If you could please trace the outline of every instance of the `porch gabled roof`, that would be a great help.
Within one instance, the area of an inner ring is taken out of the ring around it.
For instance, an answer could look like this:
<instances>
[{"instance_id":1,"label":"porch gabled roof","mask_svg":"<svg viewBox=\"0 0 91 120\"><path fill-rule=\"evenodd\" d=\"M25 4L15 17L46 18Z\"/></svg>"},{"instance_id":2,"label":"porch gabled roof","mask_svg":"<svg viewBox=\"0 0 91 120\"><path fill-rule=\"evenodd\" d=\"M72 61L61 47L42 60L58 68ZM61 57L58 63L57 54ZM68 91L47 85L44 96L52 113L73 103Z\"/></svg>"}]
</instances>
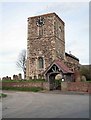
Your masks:
<instances>
[{"instance_id":1,"label":"porch gabled roof","mask_svg":"<svg viewBox=\"0 0 91 120\"><path fill-rule=\"evenodd\" d=\"M73 74L75 72L73 72L63 63L61 59L57 59L53 61L50 65L45 71L44 74L45 74L51 69L54 64L64 73L62 74L69 74L67 73Z\"/></svg>"}]
</instances>

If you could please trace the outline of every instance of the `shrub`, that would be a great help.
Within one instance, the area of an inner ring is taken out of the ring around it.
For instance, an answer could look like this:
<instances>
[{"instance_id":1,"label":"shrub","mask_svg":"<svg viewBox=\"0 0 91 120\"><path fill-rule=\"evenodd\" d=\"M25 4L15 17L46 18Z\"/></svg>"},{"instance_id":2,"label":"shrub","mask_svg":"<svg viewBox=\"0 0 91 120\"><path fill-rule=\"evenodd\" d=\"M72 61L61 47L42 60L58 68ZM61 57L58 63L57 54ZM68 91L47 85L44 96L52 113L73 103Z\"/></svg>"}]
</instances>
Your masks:
<instances>
[{"instance_id":1,"label":"shrub","mask_svg":"<svg viewBox=\"0 0 91 120\"><path fill-rule=\"evenodd\" d=\"M80 71L81 76L85 76L87 81L90 81L91 80L91 76L90 71L91 73L91 67L89 66L81 66Z\"/></svg>"}]
</instances>

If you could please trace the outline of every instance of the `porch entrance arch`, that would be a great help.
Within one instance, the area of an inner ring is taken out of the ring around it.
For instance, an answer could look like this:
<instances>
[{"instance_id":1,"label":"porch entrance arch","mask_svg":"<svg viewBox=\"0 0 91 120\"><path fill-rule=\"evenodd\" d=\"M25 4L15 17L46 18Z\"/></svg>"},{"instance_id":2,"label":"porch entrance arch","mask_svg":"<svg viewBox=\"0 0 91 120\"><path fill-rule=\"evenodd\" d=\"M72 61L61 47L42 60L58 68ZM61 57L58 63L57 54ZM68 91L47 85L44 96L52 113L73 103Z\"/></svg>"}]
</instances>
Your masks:
<instances>
[{"instance_id":1,"label":"porch entrance arch","mask_svg":"<svg viewBox=\"0 0 91 120\"><path fill-rule=\"evenodd\" d=\"M56 79L56 77L59 73L60 74L63 76L62 73L58 72L52 72L48 74L48 80L50 87L49 85L51 91L52 90L58 90L56 89L61 90L61 77L60 79ZM63 78L64 77L62 77L62 78Z\"/></svg>"},{"instance_id":2,"label":"porch entrance arch","mask_svg":"<svg viewBox=\"0 0 91 120\"><path fill-rule=\"evenodd\" d=\"M72 78L73 72L69 70L70 69L66 66L65 65L62 61L58 60L55 60L46 70L44 74L46 78L46 79L49 83L50 90L61 89L61 80L64 79L64 81L72 81ZM61 76L61 78L62 79L58 80L55 79L58 74L62 75Z\"/></svg>"}]
</instances>

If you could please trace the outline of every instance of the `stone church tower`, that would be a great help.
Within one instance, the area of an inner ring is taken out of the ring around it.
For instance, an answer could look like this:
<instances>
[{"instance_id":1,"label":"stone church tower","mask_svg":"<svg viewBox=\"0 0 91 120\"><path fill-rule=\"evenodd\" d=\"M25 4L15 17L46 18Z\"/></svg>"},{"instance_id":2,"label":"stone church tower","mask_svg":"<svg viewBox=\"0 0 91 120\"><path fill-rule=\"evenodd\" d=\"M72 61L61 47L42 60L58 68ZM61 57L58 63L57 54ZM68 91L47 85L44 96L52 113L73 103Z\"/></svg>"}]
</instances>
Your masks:
<instances>
[{"instance_id":1,"label":"stone church tower","mask_svg":"<svg viewBox=\"0 0 91 120\"><path fill-rule=\"evenodd\" d=\"M42 77L42 74L46 69L56 58L60 56L63 60L64 59L65 51L65 31L64 29L65 25L63 21L54 13L51 13L42 15L38 16L30 17L28 19L28 30L27 47L27 62L26 75L26 79L30 79L30 78L34 79L38 78L37 79Z\"/></svg>"}]
</instances>

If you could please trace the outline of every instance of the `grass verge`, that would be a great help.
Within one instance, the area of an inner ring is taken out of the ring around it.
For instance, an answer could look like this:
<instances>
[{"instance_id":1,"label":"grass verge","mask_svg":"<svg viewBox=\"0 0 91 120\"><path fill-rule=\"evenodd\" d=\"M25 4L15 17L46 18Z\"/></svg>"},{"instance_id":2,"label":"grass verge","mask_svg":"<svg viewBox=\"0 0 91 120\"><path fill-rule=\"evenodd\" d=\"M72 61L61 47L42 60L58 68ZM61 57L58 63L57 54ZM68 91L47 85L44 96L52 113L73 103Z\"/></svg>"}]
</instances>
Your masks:
<instances>
[{"instance_id":1,"label":"grass verge","mask_svg":"<svg viewBox=\"0 0 91 120\"><path fill-rule=\"evenodd\" d=\"M7 95L2 93L0 93L0 98L7 97Z\"/></svg>"},{"instance_id":2,"label":"grass verge","mask_svg":"<svg viewBox=\"0 0 91 120\"><path fill-rule=\"evenodd\" d=\"M2 89L3 90L8 90L21 91L29 91L36 92L44 90L42 89L44 88L38 87L30 87L32 88L25 87L21 88L23 87L7 87L3 86Z\"/></svg>"},{"instance_id":3,"label":"grass verge","mask_svg":"<svg viewBox=\"0 0 91 120\"><path fill-rule=\"evenodd\" d=\"M46 82L45 79L34 79L32 80L2 80L2 82Z\"/></svg>"}]
</instances>

